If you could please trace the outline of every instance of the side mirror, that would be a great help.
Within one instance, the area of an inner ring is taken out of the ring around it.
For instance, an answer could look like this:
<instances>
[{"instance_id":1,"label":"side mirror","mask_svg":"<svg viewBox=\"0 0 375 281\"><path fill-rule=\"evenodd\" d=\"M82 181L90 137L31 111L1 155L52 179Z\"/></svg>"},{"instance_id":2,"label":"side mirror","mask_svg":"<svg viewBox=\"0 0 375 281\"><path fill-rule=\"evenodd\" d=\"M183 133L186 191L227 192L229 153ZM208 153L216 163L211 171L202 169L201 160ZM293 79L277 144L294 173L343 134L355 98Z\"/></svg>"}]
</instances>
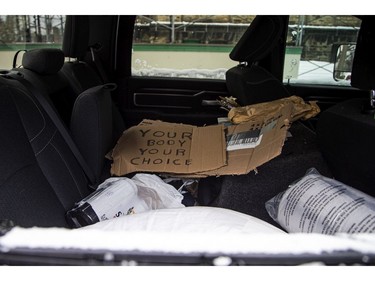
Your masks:
<instances>
[{"instance_id":1,"label":"side mirror","mask_svg":"<svg viewBox=\"0 0 375 281\"><path fill-rule=\"evenodd\" d=\"M350 44L346 44L336 45L337 50L336 50L334 58L334 64L333 77L335 81L340 81L345 80L349 81L351 78L351 74L353 61L356 45L355 43L348 43Z\"/></svg>"}]
</instances>

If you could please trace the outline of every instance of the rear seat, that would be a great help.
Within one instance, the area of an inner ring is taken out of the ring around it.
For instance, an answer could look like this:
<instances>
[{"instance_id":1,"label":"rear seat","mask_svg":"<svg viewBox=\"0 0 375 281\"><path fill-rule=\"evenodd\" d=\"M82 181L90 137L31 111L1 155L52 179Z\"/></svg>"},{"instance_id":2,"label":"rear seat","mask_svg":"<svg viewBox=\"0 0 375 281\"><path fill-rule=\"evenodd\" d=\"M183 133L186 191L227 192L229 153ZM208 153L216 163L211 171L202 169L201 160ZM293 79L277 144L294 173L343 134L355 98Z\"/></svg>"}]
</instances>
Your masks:
<instances>
[{"instance_id":1,"label":"rear seat","mask_svg":"<svg viewBox=\"0 0 375 281\"><path fill-rule=\"evenodd\" d=\"M38 90L55 107L57 112L70 130L71 135L77 147L86 161L95 178L95 185L109 177L110 163L105 157L106 153L113 147L117 139L114 138L112 122L112 105L109 86L106 90L101 91L94 87L89 89L76 97L68 82L62 75L60 70L64 63L64 56L62 51L58 49L39 49L30 51L25 53L22 60L23 68L14 69L11 74L22 81L25 80ZM100 84L99 88L104 86Z\"/></svg>"},{"instance_id":2,"label":"rear seat","mask_svg":"<svg viewBox=\"0 0 375 281\"><path fill-rule=\"evenodd\" d=\"M75 102L72 113L71 124L70 128L72 137L87 163L94 173L98 183L102 182L110 176L111 161L104 156L113 148L117 140L114 138L113 129L113 121L111 91L114 87L113 84L107 84L104 86L98 86L88 89L79 95Z\"/></svg>"},{"instance_id":3,"label":"rear seat","mask_svg":"<svg viewBox=\"0 0 375 281\"><path fill-rule=\"evenodd\" d=\"M90 41L89 18L85 16L66 17L64 37L62 49L66 60L62 67L61 72L68 82L72 90L78 97L73 110L71 122L71 128L72 134L79 148L101 181L109 177L110 162L103 157L110 149L114 147L117 141L125 129L125 125L119 109L114 103L110 96L90 95L82 95L81 93L90 88L108 83L108 79L102 72L96 71L94 67L84 61L87 56L91 56L89 39Z\"/></svg>"},{"instance_id":4,"label":"rear seat","mask_svg":"<svg viewBox=\"0 0 375 281\"><path fill-rule=\"evenodd\" d=\"M105 159L105 155L113 146L117 139L113 133L112 105L111 92L113 85L101 85L88 89L82 93L75 93L67 80L60 71L64 63L64 53L58 49L40 49L30 51L24 54L22 63L24 67L15 69L6 77L2 77L0 82L1 88L0 105L1 117L0 123L4 137L0 139L2 149L0 159L2 160L0 184L0 197L7 200L0 207L0 219L10 219L17 225L26 227L31 226L67 226L64 217L66 211L72 208L75 203L90 193L88 181L82 168L67 144L50 118L33 94L37 90L51 104L70 130L71 135L90 168L94 172L97 184L103 181L110 176L110 162Z\"/></svg>"},{"instance_id":5,"label":"rear seat","mask_svg":"<svg viewBox=\"0 0 375 281\"><path fill-rule=\"evenodd\" d=\"M69 127L71 114L74 102L77 96L72 90L68 82L60 71L64 63L64 55L62 51L58 49L36 49L27 52L23 55L22 64L22 68L13 69L13 71L20 73L22 77L31 83L34 87L38 88L45 97L50 100L65 123Z\"/></svg>"},{"instance_id":6,"label":"rear seat","mask_svg":"<svg viewBox=\"0 0 375 281\"><path fill-rule=\"evenodd\" d=\"M97 71L90 65L83 60L87 55L90 48L89 45L89 19L85 16L66 17L64 39L62 48L66 61L62 67L61 72L65 77L69 83L71 89L75 94L77 96L84 91L92 87L110 82L107 77L101 77ZM124 121L118 107L112 102L112 120L113 140L117 141L125 128ZM104 71L101 71L102 76L104 76ZM89 56L92 56L91 51Z\"/></svg>"},{"instance_id":7,"label":"rear seat","mask_svg":"<svg viewBox=\"0 0 375 281\"><path fill-rule=\"evenodd\" d=\"M68 226L64 218L65 212L73 207L74 203L78 201L89 194L88 183L84 173L76 159L54 124L39 103L26 88L17 81L10 78L0 77L0 128L1 132L0 143L0 196L1 200L0 209L0 219L10 219L17 225L25 227L38 226Z\"/></svg>"}]
</instances>

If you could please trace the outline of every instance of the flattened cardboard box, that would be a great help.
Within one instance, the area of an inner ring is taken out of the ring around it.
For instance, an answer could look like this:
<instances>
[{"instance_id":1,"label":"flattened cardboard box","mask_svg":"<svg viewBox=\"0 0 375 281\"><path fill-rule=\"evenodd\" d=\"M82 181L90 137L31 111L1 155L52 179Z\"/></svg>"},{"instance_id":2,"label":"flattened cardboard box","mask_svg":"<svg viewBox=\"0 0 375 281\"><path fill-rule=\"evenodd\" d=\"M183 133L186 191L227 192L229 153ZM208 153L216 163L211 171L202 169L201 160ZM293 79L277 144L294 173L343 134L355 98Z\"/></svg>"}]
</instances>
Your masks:
<instances>
[{"instance_id":1,"label":"flattened cardboard box","mask_svg":"<svg viewBox=\"0 0 375 281\"><path fill-rule=\"evenodd\" d=\"M292 104L288 104L282 105L279 109L269 116L267 120L255 120L235 125L228 126L226 135L227 143L227 160L228 164L215 170L186 175L188 174L175 176L190 178L197 178L210 176L233 175L237 175L246 174L281 154L282 148L284 144L290 123L292 110Z\"/></svg>"},{"instance_id":2,"label":"flattened cardboard box","mask_svg":"<svg viewBox=\"0 0 375 281\"><path fill-rule=\"evenodd\" d=\"M205 176L236 175L246 174L281 154L282 148L284 144L290 123L292 108L292 104L287 104L278 110L267 120L257 120L236 125L232 125L227 128L227 157L228 165L212 171L199 173Z\"/></svg>"},{"instance_id":3,"label":"flattened cardboard box","mask_svg":"<svg viewBox=\"0 0 375 281\"><path fill-rule=\"evenodd\" d=\"M113 175L120 176L135 172L148 172L182 174L190 174L217 169L227 164L226 155L226 143L223 125L218 125L203 127L199 127L182 124L178 124L155 121L148 122L146 120L139 125L132 127L124 132L114 149L112 154L113 162L111 172Z\"/></svg>"},{"instance_id":4,"label":"flattened cardboard box","mask_svg":"<svg viewBox=\"0 0 375 281\"><path fill-rule=\"evenodd\" d=\"M200 177L226 175L235 175L246 174L279 155L284 144L291 117L292 105L287 103L266 120L256 120L236 125L230 125L225 134L222 125L201 127L150 120L145 120L139 125L131 128L124 132L112 154L114 161L111 171L114 175L120 176L128 173L144 171L171 174L181 177Z\"/></svg>"}]
</instances>

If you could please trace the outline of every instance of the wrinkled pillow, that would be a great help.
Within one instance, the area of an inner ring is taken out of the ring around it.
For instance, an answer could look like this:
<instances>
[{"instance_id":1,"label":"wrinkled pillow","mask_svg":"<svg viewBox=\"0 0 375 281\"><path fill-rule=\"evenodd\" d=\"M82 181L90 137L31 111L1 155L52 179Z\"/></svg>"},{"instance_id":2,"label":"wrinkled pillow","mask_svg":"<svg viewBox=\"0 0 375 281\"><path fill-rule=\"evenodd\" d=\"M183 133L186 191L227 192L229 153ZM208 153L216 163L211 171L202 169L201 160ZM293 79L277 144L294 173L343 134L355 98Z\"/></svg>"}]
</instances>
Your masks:
<instances>
[{"instance_id":1,"label":"wrinkled pillow","mask_svg":"<svg viewBox=\"0 0 375 281\"><path fill-rule=\"evenodd\" d=\"M284 229L290 233L300 232L305 233L316 233L332 235L336 233L375 233L375 198L333 179L328 178L320 175L316 169L312 168L301 179L290 185L288 189L266 202L266 208L270 216Z\"/></svg>"},{"instance_id":2,"label":"wrinkled pillow","mask_svg":"<svg viewBox=\"0 0 375 281\"><path fill-rule=\"evenodd\" d=\"M87 229L96 229L114 231L148 231L177 233L201 233L224 234L228 233L239 234L270 233L285 233L285 232L259 219L242 213L227 209L214 207L205 207L196 206L192 207L171 209L160 209L126 216L101 222L85 227Z\"/></svg>"}]
</instances>

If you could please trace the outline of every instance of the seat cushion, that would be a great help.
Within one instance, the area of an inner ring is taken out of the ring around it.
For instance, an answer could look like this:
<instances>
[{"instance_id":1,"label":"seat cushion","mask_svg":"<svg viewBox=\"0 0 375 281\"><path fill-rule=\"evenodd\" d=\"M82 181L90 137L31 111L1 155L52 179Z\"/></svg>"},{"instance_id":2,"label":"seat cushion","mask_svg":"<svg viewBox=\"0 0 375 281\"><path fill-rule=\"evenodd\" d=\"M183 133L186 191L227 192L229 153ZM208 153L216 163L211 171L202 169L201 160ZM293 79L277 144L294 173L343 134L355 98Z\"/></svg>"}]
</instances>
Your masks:
<instances>
[{"instance_id":1,"label":"seat cushion","mask_svg":"<svg viewBox=\"0 0 375 281\"><path fill-rule=\"evenodd\" d=\"M0 141L0 219L10 219L17 225L26 227L37 226L67 226L65 219L65 212L73 207L74 203L88 194L87 181L83 172L64 140L40 105L20 83L0 77L0 128L1 132Z\"/></svg>"}]
</instances>

